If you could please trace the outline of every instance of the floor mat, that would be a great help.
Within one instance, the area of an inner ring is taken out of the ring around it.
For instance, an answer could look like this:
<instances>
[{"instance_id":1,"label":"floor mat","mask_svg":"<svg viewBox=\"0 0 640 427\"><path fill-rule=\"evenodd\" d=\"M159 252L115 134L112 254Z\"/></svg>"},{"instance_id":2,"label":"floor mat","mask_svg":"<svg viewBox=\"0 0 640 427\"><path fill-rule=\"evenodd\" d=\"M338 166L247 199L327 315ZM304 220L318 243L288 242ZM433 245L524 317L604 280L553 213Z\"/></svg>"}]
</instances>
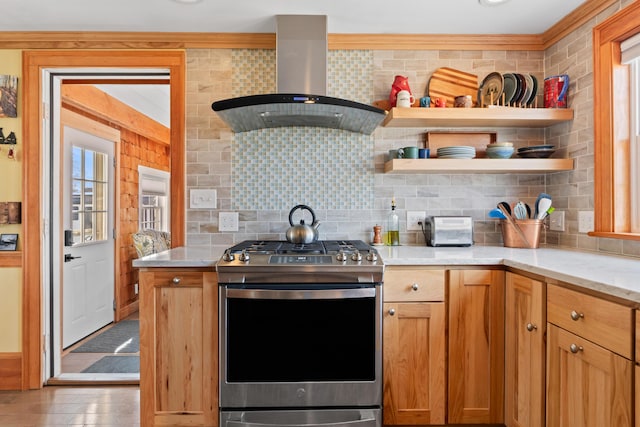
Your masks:
<instances>
[{"instance_id":1,"label":"floor mat","mask_svg":"<svg viewBox=\"0 0 640 427\"><path fill-rule=\"evenodd\" d=\"M140 373L140 361L139 356L105 356L87 368L82 371L82 373Z\"/></svg>"},{"instance_id":2,"label":"floor mat","mask_svg":"<svg viewBox=\"0 0 640 427\"><path fill-rule=\"evenodd\" d=\"M139 352L139 320L128 320L119 322L109 329L93 338L70 352L73 353L135 353Z\"/></svg>"}]
</instances>

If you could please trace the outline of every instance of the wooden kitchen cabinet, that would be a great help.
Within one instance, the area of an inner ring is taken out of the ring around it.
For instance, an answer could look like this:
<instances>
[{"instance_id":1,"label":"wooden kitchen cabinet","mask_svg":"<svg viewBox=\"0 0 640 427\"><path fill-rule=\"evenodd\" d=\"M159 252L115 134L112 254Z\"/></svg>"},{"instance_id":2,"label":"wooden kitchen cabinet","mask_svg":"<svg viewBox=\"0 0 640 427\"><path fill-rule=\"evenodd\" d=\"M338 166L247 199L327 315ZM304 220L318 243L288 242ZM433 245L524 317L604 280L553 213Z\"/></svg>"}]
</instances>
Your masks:
<instances>
[{"instance_id":1,"label":"wooden kitchen cabinet","mask_svg":"<svg viewBox=\"0 0 640 427\"><path fill-rule=\"evenodd\" d=\"M444 271L414 267L402 268L391 266L385 272L383 325L384 355L384 425L412 425L445 424L445 371L445 334Z\"/></svg>"},{"instance_id":2,"label":"wooden kitchen cabinet","mask_svg":"<svg viewBox=\"0 0 640 427\"><path fill-rule=\"evenodd\" d=\"M632 412L632 380L633 370L632 351L634 339L633 332L633 310L629 307L557 285L548 284L547 293L548 339L547 360L547 427L576 426L606 426L629 427L633 425Z\"/></svg>"},{"instance_id":3,"label":"wooden kitchen cabinet","mask_svg":"<svg viewBox=\"0 0 640 427\"><path fill-rule=\"evenodd\" d=\"M449 424L474 424L503 423L504 419L504 292L504 271L483 269L448 270L449 302L449 363L448 420Z\"/></svg>"},{"instance_id":4,"label":"wooden kitchen cabinet","mask_svg":"<svg viewBox=\"0 0 640 427\"><path fill-rule=\"evenodd\" d=\"M510 427L545 427L545 377L546 347L545 342L546 320L546 287L544 282L510 272L506 272L505 323L506 384L505 403L505 426Z\"/></svg>"},{"instance_id":5,"label":"wooden kitchen cabinet","mask_svg":"<svg viewBox=\"0 0 640 427\"><path fill-rule=\"evenodd\" d=\"M633 371L632 362L615 353L550 323L548 329L547 396L547 427L563 427L567 426L578 427L598 427L605 426L632 427L631 409L632 381L631 375Z\"/></svg>"},{"instance_id":6,"label":"wooden kitchen cabinet","mask_svg":"<svg viewBox=\"0 0 640 427\"><path fill-rule=\"evenodd\" d=\"M218 297L216 273L210 269L142 268L140 272L140 376L141 426L178 425L203 426L218 426L218 391L217 378L218 360L217 341L218 329L217 306Z\"/></svg>"}]
</instances>

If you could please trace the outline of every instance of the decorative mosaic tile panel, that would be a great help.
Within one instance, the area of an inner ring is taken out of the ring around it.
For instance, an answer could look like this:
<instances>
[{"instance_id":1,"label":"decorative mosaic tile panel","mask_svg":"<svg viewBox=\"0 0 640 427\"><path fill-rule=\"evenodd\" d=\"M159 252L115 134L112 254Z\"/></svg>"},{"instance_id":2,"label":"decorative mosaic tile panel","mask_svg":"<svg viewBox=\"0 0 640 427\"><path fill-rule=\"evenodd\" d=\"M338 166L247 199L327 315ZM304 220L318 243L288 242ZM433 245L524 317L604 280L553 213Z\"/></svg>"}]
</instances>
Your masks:
<instances>
[{"instance_id":1,"label":"decorative mosaic tile panel","mask_svg":"<svg viewBox=\"0 0 640 427\"><path fill-rule=\"evenodd\" d=\"M232 205L235 210L262 210L285 209L298 204L306 204L319 209L368 209L372 208L374 181L373 158L373 141L371 137L350 132L321 128L283 128L261 130L237 134L232 148L233 176Z\"/></svg>"},{"instance_id":2,"label":"decorative mosaic tile panel","mask_svg":"<svg viewBox=\"0 0 640 427\"><path fill-rule=\"evenodd\" d=\"M237 210L248 210L287 209L302 202L318 209L371 209L373 205L374 173L374 151L373 137L340 130L298 127L271 129L235 134L232 146L232 207ZM371 104L372 92L373 53L367 51L330 51L328 57L330 76L328 84L328 95ZM233 50L233 72L234 96L275 92L275 53L263 50ZM274 76L272 81L254 76Z\"/></svg>"},{"instance_id":3,"label":"decorative mosaic tile panel","mask_svg":"<svg viewBox=\"0 0 640 427\"><path fill-rule=\"evenodd\" d=\"M232 52L232 63L233 73L232 80L234 97L262 94L276 93L276 55L275 50L257 49L234 49Z\"/></svg>"}]
</instances>

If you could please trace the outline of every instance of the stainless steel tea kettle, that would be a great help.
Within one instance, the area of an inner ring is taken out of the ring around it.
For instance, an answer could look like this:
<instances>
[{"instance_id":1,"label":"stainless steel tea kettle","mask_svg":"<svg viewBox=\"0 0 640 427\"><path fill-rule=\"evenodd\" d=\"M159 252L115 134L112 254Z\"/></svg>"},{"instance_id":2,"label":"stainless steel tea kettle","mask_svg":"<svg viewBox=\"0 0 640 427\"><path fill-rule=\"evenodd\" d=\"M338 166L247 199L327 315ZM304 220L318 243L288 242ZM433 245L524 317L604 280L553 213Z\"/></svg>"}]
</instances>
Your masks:
<instances>
[{"instance_id":1,"label":"stainless steel tea kettle","mask_svg":"<svg viewBox=\"0 0 640 427\"><path fill-rule=\"evenodd\" d=\"M317 241L319 234L317 230L320 224L316 219L314 211L309 207L305 205L297 205L289 212L289 222L291 226L286 232L286 238L288 242L299 244L308 244ZM300 224L296 225L293 224L293 213L299 209L308 210L312 216L312 225L306 225L303 218L300 220Z\"/></svg>"}]
</instances>

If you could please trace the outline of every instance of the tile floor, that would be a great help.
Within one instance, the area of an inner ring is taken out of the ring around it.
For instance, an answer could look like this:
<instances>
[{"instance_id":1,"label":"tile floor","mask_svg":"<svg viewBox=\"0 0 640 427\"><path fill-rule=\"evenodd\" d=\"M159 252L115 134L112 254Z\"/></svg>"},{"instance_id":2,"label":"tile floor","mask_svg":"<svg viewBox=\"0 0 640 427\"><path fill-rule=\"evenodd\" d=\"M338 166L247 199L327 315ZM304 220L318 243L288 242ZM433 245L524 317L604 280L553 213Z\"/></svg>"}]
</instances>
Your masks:
<instances>
[{"instance_id":1,"label":"tile floor","mask_svg":"<svg viewBox=\"0 0 640 427\"><path fill-rule=\"evenodd\" d=\"M136 427L140 425L139 409L140 405L140 395L138 386L88 386L84 387L58 386L47 386L40 390L20 391L0 391L0 426L7 427L22 427L91 426Z\"/></svg>"}]
</instances>

